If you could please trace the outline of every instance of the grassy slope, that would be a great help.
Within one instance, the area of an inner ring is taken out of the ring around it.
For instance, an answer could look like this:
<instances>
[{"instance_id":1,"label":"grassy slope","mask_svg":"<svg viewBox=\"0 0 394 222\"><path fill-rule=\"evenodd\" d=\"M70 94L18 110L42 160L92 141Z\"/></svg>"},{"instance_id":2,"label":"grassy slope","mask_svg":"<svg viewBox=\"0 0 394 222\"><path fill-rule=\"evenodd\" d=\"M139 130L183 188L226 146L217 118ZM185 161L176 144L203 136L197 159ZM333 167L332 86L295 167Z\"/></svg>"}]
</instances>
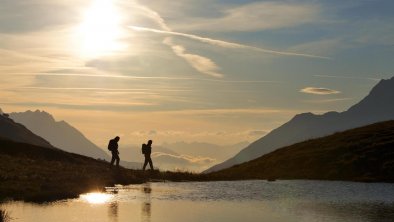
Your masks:
<instances>
[{"instance_id":1,"label":"grassy slope","mask_svg":"<svg viewBox=\"0 0 394 222\"><path fill-rule=\"evenodd\" d=\"M129 170L121 168L119 171L114 169L110 170L107 162L98 161L92 158L66 152L59 150L45 148L37 146L9 141L0 139L0 200L9 198L17 200L38 201L47 201L75 197L82 193L97 190L101 190L106 186L110 186L116 184L124 184L141 183L151 179L164 180L200 180L200 176L195 174L185 173L161 172L157 171L149 172L144 172L137 170Z\"/></svg>"},{"instance_id":2,"label":"grassy slope","mask_svg":"<svg viewBox=\"0 0 394 222\"><path fill-rule=\"evenodd\" d=\"M394 182L394 121L388 121L367 126L338 133L325 137L306 141L282 148L251 161L214 173L208 174L212 177L218 177L222 179L312 179L335 180L368 181Z\"/></svg>"}]
</instances>

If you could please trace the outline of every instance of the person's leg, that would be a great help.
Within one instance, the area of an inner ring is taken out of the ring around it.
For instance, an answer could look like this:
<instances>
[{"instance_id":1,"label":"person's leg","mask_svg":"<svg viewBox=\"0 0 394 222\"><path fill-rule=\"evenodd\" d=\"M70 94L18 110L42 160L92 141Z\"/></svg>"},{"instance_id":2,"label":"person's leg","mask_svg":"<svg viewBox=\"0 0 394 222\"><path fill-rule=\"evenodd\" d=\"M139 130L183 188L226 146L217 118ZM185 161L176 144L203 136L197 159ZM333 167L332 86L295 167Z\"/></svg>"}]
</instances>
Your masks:
<instances>
[{"instance_id":1,"label":"person's leg","mask_svg":"<svg viewBox=\"0 0 394 222\"><path fill-rule=\"evenodd\" d=\"M152 171L153 169L153 165L151 157L149 157L149 164Z\"/></svg>"},{"instance_id":2,"label":"person's leg","mask_svg":"<svg viewBox=\"0 0 394 222\"><path fill-rule=\"evenodd\" d=\"M118 169L119 167L119 163L120 159L118 153L116 156L116 165Z\"/></svg>"},{"instance_id":3,"label":"person's leg","mask_svg":"<svg viewBox=\"0 0 394 222\"><path fill-rule=\"evenodd\" d=\"M115 159L115 157L113 153L112 154L111 162L110 165L110 169L114 163Z\"/></svg>"},{"instance_id":4,"label":"person's leg","mask_svg":"<svg viewBox=\"0 0 394 222\"><path fill-rule=\"evenodd\" d=\"M143 169L144 171L148 163L147 157L145 157L144 166L143 164Z\"/></svg>"}]
</instances>

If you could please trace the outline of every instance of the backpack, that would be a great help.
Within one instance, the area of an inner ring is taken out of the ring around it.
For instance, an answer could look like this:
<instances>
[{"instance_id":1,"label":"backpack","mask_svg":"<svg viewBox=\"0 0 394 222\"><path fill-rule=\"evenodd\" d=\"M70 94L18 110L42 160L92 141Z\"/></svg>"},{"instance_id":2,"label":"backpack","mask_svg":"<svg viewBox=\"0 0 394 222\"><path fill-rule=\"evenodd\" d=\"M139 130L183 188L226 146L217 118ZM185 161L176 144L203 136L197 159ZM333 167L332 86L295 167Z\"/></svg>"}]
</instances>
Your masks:
<instances>
[{"instance_id":1,"label":"backpack","mask_svg":"<svg viewBox=\"0 0 394 222\"><path fill-rule=\"evenodd\" d=\"M146 144L142 144L142 146L141 150L142 154L145 154L147 150L147 145Z\"/></svg>"},{"instance_id":2,"label":"backpack","mask_svg":"<svg viewBox=\"0 0 394 222\"><path fill-rule=\"evenodd\" d=\"M108 150L112 152L114 150L114 146L112 140L110 140L108 146Z\"/></svg>"}]
</instances>

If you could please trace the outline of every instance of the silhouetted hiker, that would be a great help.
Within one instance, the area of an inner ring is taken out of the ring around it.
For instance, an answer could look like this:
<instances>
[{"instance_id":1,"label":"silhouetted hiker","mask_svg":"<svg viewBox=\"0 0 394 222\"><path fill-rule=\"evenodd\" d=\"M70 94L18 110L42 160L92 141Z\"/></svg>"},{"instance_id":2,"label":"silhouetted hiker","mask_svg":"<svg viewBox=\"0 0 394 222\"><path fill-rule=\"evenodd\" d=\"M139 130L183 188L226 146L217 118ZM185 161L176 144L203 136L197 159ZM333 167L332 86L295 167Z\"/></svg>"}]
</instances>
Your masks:
<instances>
[{"instance_id":1,"label":"silhouetted hiker","mask_svg":"<svg viewBox=\"0 0 394 222\"><path fill-rule=\"evenodd\" d=\"M143 153L145 157L144 166L143 164L143 169L144 171L148 163L149 163L151 170L153 170L153 165L151 157L151 153L152 147L151 148L152 142L152 140L149 140L147 144L143 144L142 147L142 153Z\"/></svg>"},{"instance_id":2,"label":"silhouetted hiker","mask_svg":"<svg viewBox=\"0 0 394 222\"><path fill-rule=\"evenodd\" d=\"M120 162L118 147L118 142L120 139L117 135L115 138L110 140L108 146L108 150L110 150L112 154L112 158L111 160L110 167L111 169L116 159L116 165L118 169L119 167L119 160Z\"/></svg>"}]
</instances>

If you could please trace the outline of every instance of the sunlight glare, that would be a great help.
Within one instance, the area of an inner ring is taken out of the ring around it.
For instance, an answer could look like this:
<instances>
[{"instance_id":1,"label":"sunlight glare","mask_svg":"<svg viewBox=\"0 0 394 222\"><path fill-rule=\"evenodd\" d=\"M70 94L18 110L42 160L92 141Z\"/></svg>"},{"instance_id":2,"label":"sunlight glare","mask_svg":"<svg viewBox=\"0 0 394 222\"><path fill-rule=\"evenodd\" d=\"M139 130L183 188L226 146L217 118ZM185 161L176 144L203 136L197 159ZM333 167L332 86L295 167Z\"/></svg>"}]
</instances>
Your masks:
<instances>
[{"instance_id":1,"label":"sunlight glare","mask_svg":"<svg viewBox=\"0 0 394 222\"><path fill-rule=\"evenodd\" d=\"M101 204L106 203L111 199L112 195L103 193L88 193L80 196L81 198L82 199L92 204Z\"/></svg>"},{"instance_id":2,"label":"sunlight glare","mask_svg":"<svg viewBox=\"0 0 394 222\"><path fill-rule=\"evenodd\" d=\"M126 46L119 41L123 34L121 26L121 19L119 11L115 7L113 0L94 0L92 5L85 12L83 21L79 27L78 32L78 38L81 45L80 48L80 53L85 57L96 57L112 53L112 52L122 50Z\"/></svg>"}]
</instances>

